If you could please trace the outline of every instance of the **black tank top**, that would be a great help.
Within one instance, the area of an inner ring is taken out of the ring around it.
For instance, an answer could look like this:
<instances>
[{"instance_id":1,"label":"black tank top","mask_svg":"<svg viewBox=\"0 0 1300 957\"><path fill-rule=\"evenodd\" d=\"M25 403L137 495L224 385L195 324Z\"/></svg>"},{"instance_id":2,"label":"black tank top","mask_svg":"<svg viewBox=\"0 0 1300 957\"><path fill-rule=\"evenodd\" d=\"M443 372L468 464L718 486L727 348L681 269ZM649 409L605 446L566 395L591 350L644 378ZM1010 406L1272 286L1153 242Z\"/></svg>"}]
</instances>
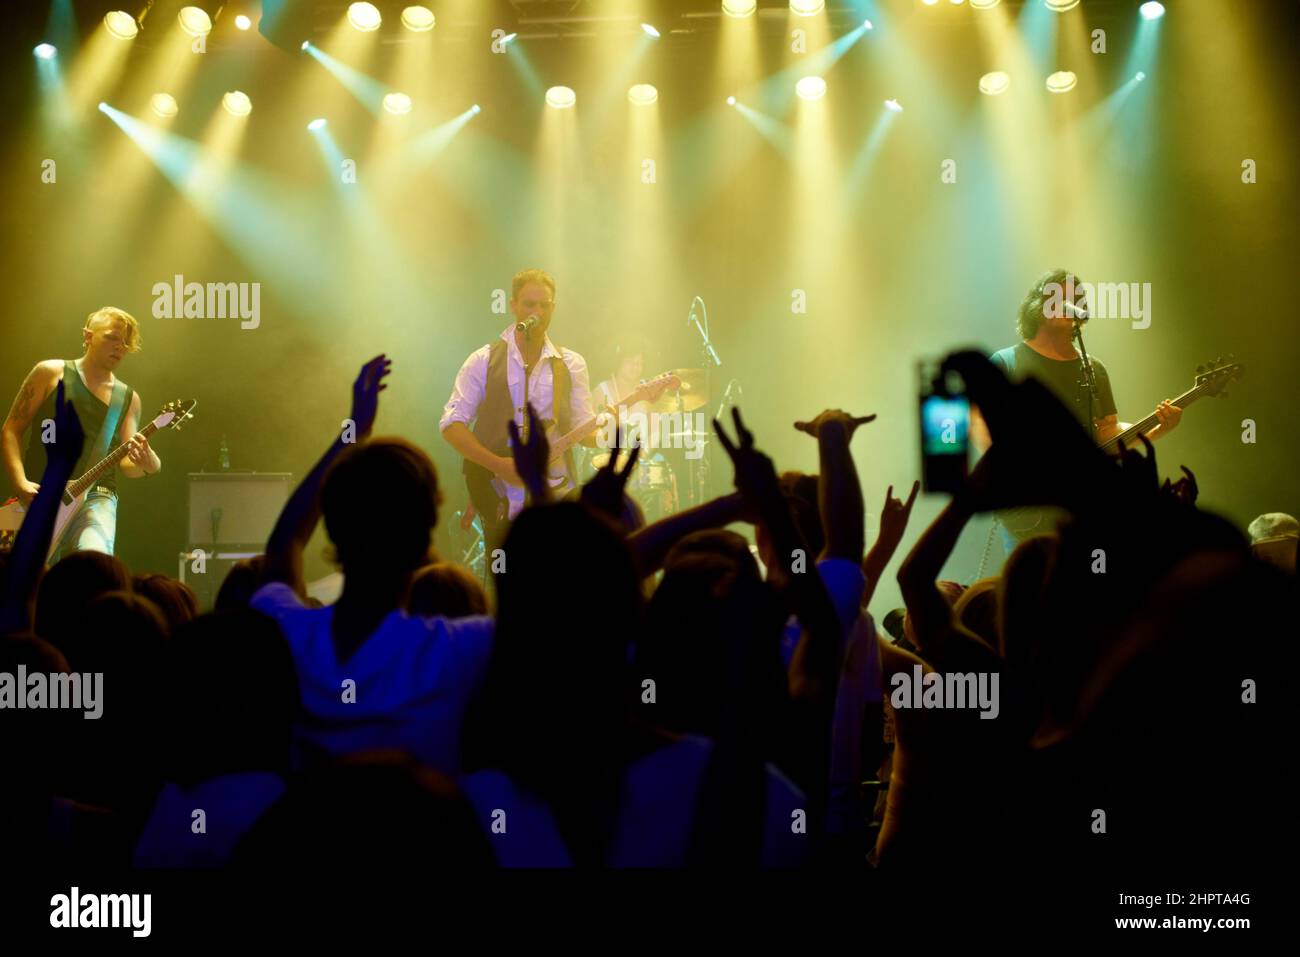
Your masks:
<instances>
[{"instance_id":1,"label":"black tank top","mask_svg":"<svg viewBox=\"0 0 1300 957\"><path fill-rule=\"evenodd\" d=\"M75 481L102 457L96 455L96 444L110 407L92 393L85 385L73 360L65 360L63 379L66 398L71 401L80 421L85 438L83 451L71 476ZM40 405L27 433L24 467L28 481L39 483L46 466L45 446L41 441L42 422L54 419L57 386ZM118 445L117 434L132 402L132 390L127 386L126 396L115 429L115 434L108 444L110 450ZM96 481L96 485L116 490L116 467Z\"/></svg>"}]
</instances>

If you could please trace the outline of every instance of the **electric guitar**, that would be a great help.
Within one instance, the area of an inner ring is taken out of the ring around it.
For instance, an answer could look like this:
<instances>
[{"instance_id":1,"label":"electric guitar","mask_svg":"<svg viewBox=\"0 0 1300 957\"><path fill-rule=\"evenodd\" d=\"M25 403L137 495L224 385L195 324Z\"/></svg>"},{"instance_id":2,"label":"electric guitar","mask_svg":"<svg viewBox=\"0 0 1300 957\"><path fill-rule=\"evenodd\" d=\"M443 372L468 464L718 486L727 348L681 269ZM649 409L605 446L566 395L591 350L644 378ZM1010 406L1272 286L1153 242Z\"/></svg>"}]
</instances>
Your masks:
<instances>
[{"instance_id":1,"label":"electric guitar","mask_svg":"<svg viewBox=\"0 0 1300 957\"><path fill-rule=\"evenodd\" d=\"M543 428L549 443L547 470L547 484L556 489L569 483L565 453L597 429L598 416L589 416L563 434L558 436L558 424L552 420L545 420ZM467 483L474 506L486 518L495 514L499 520L512 520L522 511L526 496L525 489L493 475L490 485L496 499L489 501L481 493L476 496L475 483ZM665 373L643 383L616 403L616 408L632 405L642 401L653 402L666 390L680 388L681 380L675 373Z\"/></svg>"},{"instance_id":2,"label":"electric guitar","mask_svg":"<svg viewBox=\"0 0 1300 957\"><path fill-rule=\"evenodd\" d=\"M47 560L55 552L73 519L83 506L89 490L127 455L130 442L119 445L77 479L69 483L65 490L55 520ZM160 413L139 432L147 438L159 431L169 428L179 429L182 423L192 417L197 400L175 400L166 404ZM8 551L29 509L18 500L14 500L0 508L0 551Z\"/></svg>"},{"instance_id":3,"label":"electric guitar","mask_svg":"<svg viewBox=\"0 0 1300 957\"><path fill-rule=\"evenodd\" d=\"M1225 364L1221 359L1198 367L1193 387L1172 401L1173 405L1185 411L1191 403L1205 397L1227 397L1226 387L1244 374L1244 366L1229 359ZM997 513L998 521L1017 539L1050 530L1050 518L1054 513L1035 506L1028 506L1004 510ZM1108 455L1118 455L1121 441L1129 448L1140 443L1139 436L1149 433L1159 422L1154 412L1099 446Z\"/></svg>"}]
</instances>

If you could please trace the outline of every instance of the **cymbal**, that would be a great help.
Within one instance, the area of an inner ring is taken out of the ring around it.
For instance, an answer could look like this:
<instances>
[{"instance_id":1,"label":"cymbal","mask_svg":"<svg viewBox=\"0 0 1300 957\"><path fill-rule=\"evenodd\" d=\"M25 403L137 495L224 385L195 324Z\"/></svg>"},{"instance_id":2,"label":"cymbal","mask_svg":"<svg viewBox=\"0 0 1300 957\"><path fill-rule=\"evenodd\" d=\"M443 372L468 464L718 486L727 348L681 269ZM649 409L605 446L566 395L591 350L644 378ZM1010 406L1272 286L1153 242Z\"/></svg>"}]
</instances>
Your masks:
<instances>
[{"instance_id":1,"label":"cymbal","mask_svg":"<svg viewBox=\"0 0 1300 957\"><path fill-rule=\"evenodd\" d=\"M703 407L709 402L709 396L705 385L706 381L705 370L700 368L672 369L669 373L676 376L682 381L678 390L667 390L654 402L648 404L648 411L667 413L678 411L691 412Z\"/></svg>"}]
</instances>

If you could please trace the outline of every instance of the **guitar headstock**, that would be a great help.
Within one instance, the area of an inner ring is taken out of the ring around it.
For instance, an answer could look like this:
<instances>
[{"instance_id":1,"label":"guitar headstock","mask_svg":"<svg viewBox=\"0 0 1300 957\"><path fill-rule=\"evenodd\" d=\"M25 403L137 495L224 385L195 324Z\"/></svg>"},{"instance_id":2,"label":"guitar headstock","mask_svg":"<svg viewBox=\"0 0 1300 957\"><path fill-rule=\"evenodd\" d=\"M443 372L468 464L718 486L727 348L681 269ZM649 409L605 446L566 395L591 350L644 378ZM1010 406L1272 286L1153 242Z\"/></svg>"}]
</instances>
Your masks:
<instances>
[{"instance_id":1,"label":"guitar headstock","mask_svg":"<svg viewBox=\"0 0 1300 957\"><path fill-rule=\"evenodd\" d=\"M1205 395L1213 397L1227 397L1226 387L1232 382L1240 378L1244 373L1244 366L1234 361L1234 356L1228 355L1226 362L1221 356L1212 362L1197 367L1195 380L1196 386L1202 390Z\"/></svg>"},{"instance_id":2,"label":"guitar headstock","mask_svg":"<svg viewBox=\"0 0 1300 957\"><path fill-rule=\"evenodd\" d=\"M629 405L642 401L652 402L659 398L663 392L681 387L681 377L671 372L662 374L641 384L626 401Z\"/></svg>"},{"instance_id":3,"label":"guitar headstock","mask_svg":"<svg viewBox=\"0 0 1300 957\"><path fill-rule=\"evenodd\" d=\"M177 399L169 402L164 405L159 415L155 417L152 423L156 429L160 431L167 428L173 428L179 431L183 423L193 417L193 410L197 403L196 399L185 400Z\"/></svg>"}]
</instances>

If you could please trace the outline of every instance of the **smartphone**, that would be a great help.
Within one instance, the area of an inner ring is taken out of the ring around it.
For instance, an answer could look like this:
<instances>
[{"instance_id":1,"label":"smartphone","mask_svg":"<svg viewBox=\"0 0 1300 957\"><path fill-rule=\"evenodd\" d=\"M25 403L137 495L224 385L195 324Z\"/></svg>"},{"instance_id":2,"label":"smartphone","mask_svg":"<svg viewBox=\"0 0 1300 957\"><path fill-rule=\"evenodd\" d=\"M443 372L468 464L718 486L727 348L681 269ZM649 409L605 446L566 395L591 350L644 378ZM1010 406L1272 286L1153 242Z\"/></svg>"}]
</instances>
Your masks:
<instances>
[{"instance_id":1,"label":"smartphone","mask_svg":"<svg viewBox=\"0 0 1300 957\"><path fill-rule=\"evenodd\" d=\"M919 367L920 444L922 455L922 478L924 490L928 493L937 492L954 493L963 485L968 474L970 454L970 404L959 376L955 374L943 374L936 363L922 363Z\"/></svg>"}]
</instances>

